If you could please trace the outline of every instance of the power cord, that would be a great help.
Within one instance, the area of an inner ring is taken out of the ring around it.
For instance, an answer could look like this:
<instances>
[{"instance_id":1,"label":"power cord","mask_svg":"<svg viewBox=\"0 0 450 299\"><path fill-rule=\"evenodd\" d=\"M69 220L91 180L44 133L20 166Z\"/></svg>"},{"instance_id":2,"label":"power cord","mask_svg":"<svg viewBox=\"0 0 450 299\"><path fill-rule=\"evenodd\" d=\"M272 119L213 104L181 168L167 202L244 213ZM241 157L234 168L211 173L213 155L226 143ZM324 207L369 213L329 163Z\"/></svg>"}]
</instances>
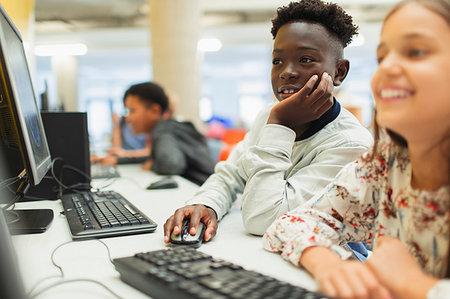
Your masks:
<instances>
[{"instance_id":1,"label":"power cord","mask_svg":"<svg viewBox=\"0 0 450 299\"><path fill-rule=\"evenodd\" d=\"M97 284L101 286L117 298L122 299L122 297L120 296L107 286L104 284L96 280L84 278L76 279L72 279L64 280L65 276L63 269L60 265L56 263L54 257L56 252L62 247L68 244L74 243L74 241L69 241L61 244L56 247L52 252L51 257L51 261L54 266L60 271L60 275L55 275L46 277L38 281L31 289L28 293L28 298L32 299L37 297L43 293L57 286L68 283L81 282L88 282ZM43 282L47 280L54 278L59 278L64 279L54 283L33 294L32 294L38 286ZM108 258L111 263L113 263L109 247L102 240L94 239L104 245L107 251Z\"/></svg>"}]
</instances>

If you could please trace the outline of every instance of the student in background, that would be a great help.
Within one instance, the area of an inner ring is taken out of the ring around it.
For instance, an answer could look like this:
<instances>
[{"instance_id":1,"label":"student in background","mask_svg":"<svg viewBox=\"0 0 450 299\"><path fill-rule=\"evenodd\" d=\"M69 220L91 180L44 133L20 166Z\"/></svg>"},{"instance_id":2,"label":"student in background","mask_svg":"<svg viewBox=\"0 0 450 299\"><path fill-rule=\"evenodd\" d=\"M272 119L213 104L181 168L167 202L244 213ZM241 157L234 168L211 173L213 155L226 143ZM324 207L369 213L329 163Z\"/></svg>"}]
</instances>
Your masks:
<instances>
[{"instance_id":1,"label":"student in background","mask_svg":"<svg viewBox=\"0 0 450 299\"><path fill-rule=\"evenodd\" d=\"M113 128L111 138L111 148L107 151L107 155L101 158L95 157L91 158L91 162L96 163L115 165L115 164L136 163L143 163L149 159L151 147L150 144L150 136L147 134L142 134L134 135L126 122L126 117L120 117L116 114L112 114Z\"/></svg>"},{"instance_id":2,"label":"student in background","mask_svg":"<svg viewBox=\"0 0 450 299\"><path fill-rule=\"evenodd\" d=\"M372 89L376 103L377 136L373 149L357 161L346 166L328 187L326 194L318 196L309 202L286 214L269 227L264 237L264 247L271 251L281 252L282 256L296 265L306 268L316 279L321 290L331 297L346 298L378 298L439 299L450 298L450 268L449 264L450 218L450 89L449 81L450 65L450 2L446 0L412 0L400 2L385 18L377 51L378 69L372 78ZM365 264L346 260L350 255L339 246L347 242L366 242L375 249Z\"/></svg>"},{"instance_id":3,"label":"student in background","mask_svg":"<svg viewBox=\"0 0 450 299\"><path fill-rule=\"evenodd\" d=\"M148 134L142 134L134 135L132 131L127 124L125 116L121 117L116 114L112 115L113 128L111 138L111 149L107 151L110 154L120 156L141 156L145 155L148 156L150 152L150 144Z\"/></svg>"},{"instance_id":4,"label":"student in background","mask_svg":"<svg viewBox=\"0 0 450 299\"><path fill-rule=\"evenodd\" d=\"M213 171L214 165L206 142L206 138L196 130L192 123L177 121L167 116L166 111L169 107L169 101L167 96L163 89L158 85L152 82L144 82L130 87L125 94L125 104L129 112L127 117L127 121L134 134L145 133L150 134L151 138L151 146L150 169L159 174L169 174L180 175L197 184L202 184Z\"/></svg>"},{"instance_id":5,"label":"student in background","mask_svg":"<svg viewBox=\"0 0 450 299\"><path fill-rule=\"evenodd\" d=\"M196 130L192 123L188 122L180 122L171 118L173 111L173 107L169 107L169 100L164 90L158 85L152 82L146 82L133 85L125 92L124 101L125 105L129 112L126 118L127 123L134 134L148 134L151 145L151 154L145 167L159 174L167 174L180 175L197 184L202 184L213 171L214 165L206 142L206 138ZM107 161L113 164L128 162L136 158L131 157L115 157L115 161Z\"/></svg>"},{"instance_id":6,"label":"student in background","mask_svg":"<svg viewBox=\"0 0 450 299\"><path fill-rule=\"evenodd\" d=\"M202 186L192 199L188 200L188 205L179 209L164 224L164 239L167 243L172 232L179 234L183 218L190 216L190 233L195 234L200 220L206 224L205 241L210 240L216 233L217 223L227 212L238 195L242 193L242 213L244 225L247 231L260 236L274 220L322 190L335 176L342 167L357 158L372 145L373 138L367 130L361 126L356 118L343 108L333 96L333 86L340 86L349 71L349 61L343 58L343 50L350 42L357 29L352 20L339 6L316 0L303 0L278 9L272 28L274 41L271 78L273 91L278 102L267 107L258 117L243 141L234 148L227 160L216 165L215 172Z\"/></svg>"},{"instance_id":7,"label":"student in background","mask_svg":"<svg viewBox=\"0 0 450 299\"><path fill-rule=\"evenodd\" d=\"M151 133L146 133L134 134L128 124L125 117L120 117L116 114L112 115L113 128L111 136L111 148L107 151L107 155L103 157L91 156L91 162L109 165L138 163L142 163L142 169L149 170L151 166L150 151L151 153ZM176 95L171 92L166 91L168 98L168 107L163 114L163 119L166 119L174 117L174 112L178 99ZM125 105L126 95L125 95L123 100Z\"/></svg>"}]
</instances>

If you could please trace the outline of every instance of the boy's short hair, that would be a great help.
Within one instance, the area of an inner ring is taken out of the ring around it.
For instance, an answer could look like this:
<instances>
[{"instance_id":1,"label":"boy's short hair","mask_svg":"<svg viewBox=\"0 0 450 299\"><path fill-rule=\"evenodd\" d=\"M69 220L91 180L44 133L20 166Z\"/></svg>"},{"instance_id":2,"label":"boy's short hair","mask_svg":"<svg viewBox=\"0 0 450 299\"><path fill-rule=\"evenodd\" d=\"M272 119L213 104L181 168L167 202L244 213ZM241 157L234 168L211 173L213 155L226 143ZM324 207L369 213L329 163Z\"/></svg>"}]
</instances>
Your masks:
<instances>
[{"instance_id":1,"label":"boy's short hair","mask_svg":"<svg viewBox=\"0 0 450 299\"><path fill-rule=\"evenodd\" d=\"M161 113L167 110L168 106L168 98L162 87L161 87L155 83L151 82L144 82L130 86L124 95L124 102L128 95L133 95L139 97L141 101L145 103L148 107L152 104L158 104L161 108Z\"/></svg>"},{"instance_id":2,"label":"boy's short hair","mask_svg":"<svg viewBox=\"0 0 450 299\"><path fill-rule=\"evenodd\" d=\"M288 23L303 22L317 23L323 25L341 44L344 49L352 40L353 36L357 34L358 28L357 26L353 24L352 17L345 12L341 7L334 3L326 3L319 0L302 0L298 2L292 2L287 6L279 7L275 17L272 21L272 28L271 30L274 40L280 27Z\"/></svg>"}]
</instances>

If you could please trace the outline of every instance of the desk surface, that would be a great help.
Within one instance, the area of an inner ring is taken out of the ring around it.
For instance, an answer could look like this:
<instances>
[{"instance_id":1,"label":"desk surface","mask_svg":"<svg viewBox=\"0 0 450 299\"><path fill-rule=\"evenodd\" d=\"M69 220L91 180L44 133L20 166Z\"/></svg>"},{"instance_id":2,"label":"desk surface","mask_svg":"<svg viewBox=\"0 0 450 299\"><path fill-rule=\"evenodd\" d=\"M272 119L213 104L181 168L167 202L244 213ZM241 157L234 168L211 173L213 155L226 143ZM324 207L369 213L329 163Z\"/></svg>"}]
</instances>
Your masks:
<instances>
[{"instance_id":1,"label":"desk surface","mask_svg":"<svg viewBox=\"0 0 450 299\"><path fill-rule=\"evenodd\" d=\"M184 201L196 191L199 187L180 177L175 177L179 184L179 189L157 190L145 190L147 185L159 178L156 174L141 170L139 165L123 165L118 168L122 175L104 190L114 190L119 192L150 218L159 225L154 233L101 239L109 247L112 258L134 255L135 253L163 249L167 246L163 241L163 225L166 219L179 207L184 205ZM285 261L277 254L265 251L262 247L261 238L247 234L243 227L239 203L236 203L219 224L218 232L213 240L202 245L199 250L208 254L236 263L250 270L254 270L315 291L317 287L313 279L305 272ZM27 292L45 277L59 275L59 270L50 262L51 254L56 247L65 242L71 241L71 236L65 217L59 213L63 210L61 201L24 202L16 205L16 209L37 208L52 208L56 216L46 233L40 234L13 236L13 244L16 250L20 269ZM149 298L144 294L122 282L117 271L108 259L106 248L97 240L73 241L58 249L54 255L55 262L64 269L65 279L94 279L103 283L123 298ZM47 291L37 298L114 298L111 294L98 285L86 282L75 282L77 283L64 284ZM38 290L61 279L53 278L39 284ZM95 187L105 186L112 181L100 180L93 183Z\"/></svg>"}]
</instances>

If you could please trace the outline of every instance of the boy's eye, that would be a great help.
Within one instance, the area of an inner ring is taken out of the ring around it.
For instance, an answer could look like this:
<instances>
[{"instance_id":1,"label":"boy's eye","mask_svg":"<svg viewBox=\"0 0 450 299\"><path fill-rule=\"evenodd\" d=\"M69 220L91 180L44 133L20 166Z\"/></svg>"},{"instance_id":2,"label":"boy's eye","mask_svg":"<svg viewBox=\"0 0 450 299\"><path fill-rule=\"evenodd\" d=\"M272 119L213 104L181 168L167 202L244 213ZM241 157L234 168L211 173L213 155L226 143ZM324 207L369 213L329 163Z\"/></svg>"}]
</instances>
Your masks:
<instances>
[{"instance_id":1,"label":"boy's eye","mask_svg":"<svg viewBox=\"0 0 450 299\"><path fill-rule=\"evenodd\" d=\"M302 63L309 63L313 61L311 58L307 57L303 57L298 60Z\"/></svg>"},{"instance_id":2,"label":"boy's eye","mask_svg":"<svg viewBox=\"0 0 450 299\"><path fill-rule=\"evenodd\" d=\"M275 65L281 64L281 60L277 58L276 58L272 60L272 64Z\"/></svg>"}]
</instances>

